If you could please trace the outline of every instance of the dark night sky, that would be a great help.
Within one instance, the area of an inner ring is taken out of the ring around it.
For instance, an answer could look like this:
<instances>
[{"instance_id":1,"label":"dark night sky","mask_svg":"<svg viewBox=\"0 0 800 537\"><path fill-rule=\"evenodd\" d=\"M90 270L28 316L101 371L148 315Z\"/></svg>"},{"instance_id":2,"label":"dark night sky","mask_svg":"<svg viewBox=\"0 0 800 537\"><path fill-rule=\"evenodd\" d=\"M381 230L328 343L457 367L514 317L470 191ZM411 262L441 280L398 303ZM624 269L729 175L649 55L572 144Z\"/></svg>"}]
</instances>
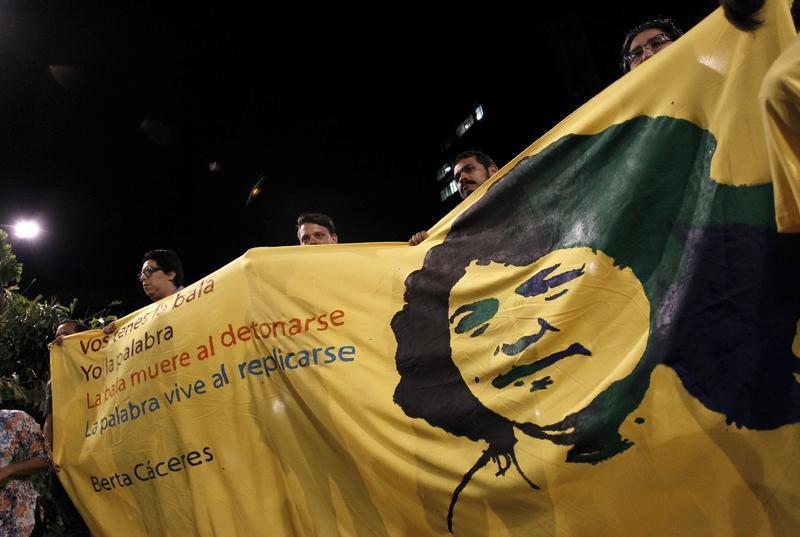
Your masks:
<instances>
[{"instance_id":1,"label":"dark night sky","mask_svg":"<svg viewBox=\"0 0 800 537\"><path fill-rule=\"evenodd\" d=\"M715 8L713 0L698 1L689 9L670 2L613 2L605 11L571 2L570 7L502 12L492 7L476 15L461 7L439 16L426 12L431 9L392 4L346 10L299 5L295 13L229 7L213 8L194 3L182 8L119 2L0 0L0 224L10 224L23 215L39 217L46 231L35 244L12 239L13 249L24 265L25 294L78 298L81 312L97 309L112 299L123 299L122 313L148 303L135 278L144 251L161 246L177 250L183 259L189 283L256 246L294 245L294 220L301 211L322 211L334 216L342 242L405 241L415 231L429 227L452 206L440 203L435 171L444 163L440 145L476 104L484 104L487 118L459 143L488 151L502 164L619 76L618 53L623 33L646 17L667 14L688 29ZM264 192L249 209L244 203L259 175L265 176ZM74 71L53 73L52 65L70 66ZM208 171L212 160L221 163L218 173Z\"/></svg>"}]
</instances>

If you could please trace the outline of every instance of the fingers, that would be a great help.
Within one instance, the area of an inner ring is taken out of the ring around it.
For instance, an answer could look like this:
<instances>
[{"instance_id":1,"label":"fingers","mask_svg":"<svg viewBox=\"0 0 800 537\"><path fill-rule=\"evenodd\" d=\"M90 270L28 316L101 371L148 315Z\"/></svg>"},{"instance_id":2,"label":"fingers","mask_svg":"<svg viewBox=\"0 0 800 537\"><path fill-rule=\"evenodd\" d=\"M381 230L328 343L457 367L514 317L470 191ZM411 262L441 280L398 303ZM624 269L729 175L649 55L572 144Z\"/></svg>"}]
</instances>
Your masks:
<instances>
[{"instance_id":1,"label":"fingers","mask_svg":"<svg viewBox=\"0 0 800 537\"><path fill-rule=\"evenodd\" d=\"M116 329L116 326L114 321L103 327L103 333L105 334L109 334L113 333Z\"/></svg>"},{"instance_id":2,"label":"fingers","mask_svg":"<svg viewBox=\"0 0 800 537\"><path fill-rule=\"evenodd\" d=\"M427 231L421 231L416 233L410 238L408 242L410 246L415 246L419 244L429 237Z\"/></svg>"}]
</instances>

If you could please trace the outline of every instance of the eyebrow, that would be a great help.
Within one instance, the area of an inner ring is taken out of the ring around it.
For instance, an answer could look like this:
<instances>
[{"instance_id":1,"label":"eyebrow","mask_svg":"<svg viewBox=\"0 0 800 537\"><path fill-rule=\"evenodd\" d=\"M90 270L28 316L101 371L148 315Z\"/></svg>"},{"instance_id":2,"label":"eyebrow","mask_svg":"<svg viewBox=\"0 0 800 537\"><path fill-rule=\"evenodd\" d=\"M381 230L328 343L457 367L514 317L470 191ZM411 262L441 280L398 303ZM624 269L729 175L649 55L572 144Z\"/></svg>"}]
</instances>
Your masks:
<instances>
[{"instance_id":1,"label":"eyebrow","mask_svg":"<svg viewBox=\"0 0 800 537\"><path fill-rule=\"evenodd\" d=\"M550 274L560 267L560 262L550 267L543 269L521 284L515 289L515 293L524 297L531 297L543 294L551 289L565 284L585 274L585 264L579 268L563 272L548 279ZM559 296L565 293L561 292Z\"/></svg>"},{"instance_id":2,"label":"eyebrow","mask_svg":"<svg viewBox=\"0 0 800 537\"><path fill-rule=\"evenodd\" d=\"M455 173L454 172L454 177L455 179L459 179L461 175L464 170L469 171L475 167L473 163L467 163L459 170L457 174Z\"/></svg>"}]
</instances>

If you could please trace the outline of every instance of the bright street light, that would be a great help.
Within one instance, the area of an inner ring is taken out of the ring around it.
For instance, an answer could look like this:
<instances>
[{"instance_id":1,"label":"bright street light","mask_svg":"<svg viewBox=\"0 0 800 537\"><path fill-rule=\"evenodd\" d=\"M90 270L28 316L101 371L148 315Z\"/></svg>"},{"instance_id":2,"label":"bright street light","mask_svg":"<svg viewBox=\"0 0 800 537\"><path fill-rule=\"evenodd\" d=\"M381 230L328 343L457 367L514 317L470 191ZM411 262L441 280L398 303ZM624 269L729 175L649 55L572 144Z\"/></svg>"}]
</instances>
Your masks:
<instances>
[{"instance_id":1,"label":"bright street light","mask_svg":"<svg viewBox=\"0 0 800 537\"><path fill-rule=\"evenodd\" d=\"M33 239L38 236L41 230L37 222L30 220L25 220L19 221L13 226L15 236L22 239Z\"/></svg>"}]
</instances>

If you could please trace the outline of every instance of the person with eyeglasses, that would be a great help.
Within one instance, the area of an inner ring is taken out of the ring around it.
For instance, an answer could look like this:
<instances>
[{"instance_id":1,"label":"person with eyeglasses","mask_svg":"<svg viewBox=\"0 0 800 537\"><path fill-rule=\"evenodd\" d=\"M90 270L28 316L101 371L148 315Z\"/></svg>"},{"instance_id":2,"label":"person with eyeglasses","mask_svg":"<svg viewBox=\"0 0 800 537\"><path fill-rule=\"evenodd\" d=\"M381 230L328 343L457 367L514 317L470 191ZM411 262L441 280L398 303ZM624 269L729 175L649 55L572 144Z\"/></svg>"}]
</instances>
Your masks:
<instances>
[{"instance_id":1,"label":"person with eyeglasses","mask_svg":"<svg viewBox=\"0 0 800 537\"><path fill-rule=\"evenodd\" d=\"M183 288L183 269L181 260L174 251L166 249L158 249L149 251L144 254L142 267L138 277L145 293L154 302L175 293Z\"/></svg>"},{"instance_id":2,"label":"person with eyeglasses","mask_svg":"<svg viewBox=\"0 0 800 537\"><path fill-rule=\"evenodd\" d=\"M181 260L174 251L166 249L157 249L146 252L143 257L142 267L137 277L146 295L154 302L171 295L183 289L184 272ZM105 334L113 333L116 329L116 324L112 321L102 329Z\"/></svg>"},{"instance_id":3,"label":"person with eyeglasses","mask_svg":"<svg viewBox=\"0 0 800 537\"><path fill-rule=\"evenodd\" d=\"M656 18L645 22L635 27L627 33L623 42L621 57L621 68L625 74L639 65L671 44L684 33L670 18Z\"/></svg>"}]
</instances>

